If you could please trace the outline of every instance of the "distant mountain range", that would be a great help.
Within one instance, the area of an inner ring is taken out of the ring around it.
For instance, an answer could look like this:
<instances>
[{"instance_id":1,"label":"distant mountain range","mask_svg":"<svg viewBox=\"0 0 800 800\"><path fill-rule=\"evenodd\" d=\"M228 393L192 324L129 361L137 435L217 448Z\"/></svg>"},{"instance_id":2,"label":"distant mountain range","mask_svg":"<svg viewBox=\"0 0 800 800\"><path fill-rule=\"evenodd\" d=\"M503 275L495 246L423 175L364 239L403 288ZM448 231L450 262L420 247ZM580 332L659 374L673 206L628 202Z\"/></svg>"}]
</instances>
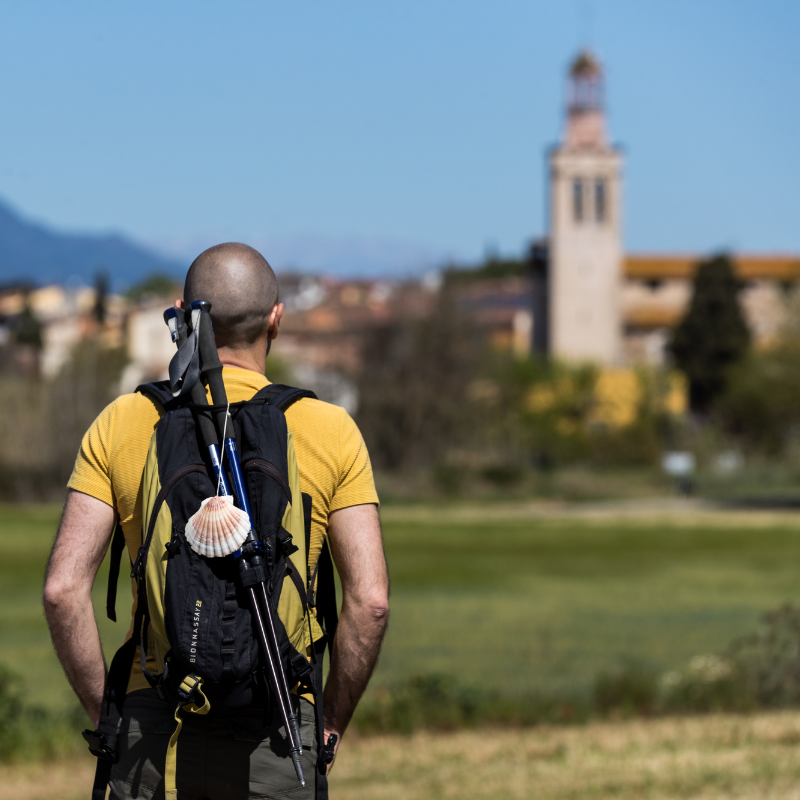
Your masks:
<instances>
[{"instance_id":1,"label":"distant mountain range","mask_svg":"<svg viewBox=\"0 0 800 800\"><path fill-rule=\"evenodd\" d=\"M58 232L40 223L31 222L23 218L7 203L0 201L0 286L26 281L37 284L80 282L91 284L99 271L107 272L114 290L120 290L154 272L180 275L183 268L178 260L174 260L118 234L78 234Z\"/></svg>"},{"instance_id":2,"label":"distant mountain range","mask_svg":"<svg viewBox=\"0 0 800 800\"><path fill-rule=\"evenodd\" d=\"M113 291L120 291L154 273L174 275L181 280L189 263L206 247L226 239L225 235L161 242L151 246L136 242L120 234L81 234L58 231L42 223L27 220L6 202L0 199L0 287L23 282L41 285L52 283L92 283L99 272L107 272ZM408 242L372 237L337 237L310 234L269 238L255 237L247 242L262 252L279 274L288 271L314 272L346 278L358 277L399 278L417 277L459 258L443 249Z\"/></svg>"},{"instance_id":3,"label":"distant mountain range","mask_svg":"<svg viewBox=\"0 0 800 800\"><path fill-rule=\"evenodd\" d=\"M378 278L399 279L421 276L450 262L464 262L464 256L444 249L408 241L372 236L333 236L316 233L307 233L302 235L252 236L243 241L261 252L279 275L286 272L307 272L337 276L343 278ZM162 241L156 245L160 251L187 265L204 249L227 238L223 234Z\"/></svg>"}]
</instances>

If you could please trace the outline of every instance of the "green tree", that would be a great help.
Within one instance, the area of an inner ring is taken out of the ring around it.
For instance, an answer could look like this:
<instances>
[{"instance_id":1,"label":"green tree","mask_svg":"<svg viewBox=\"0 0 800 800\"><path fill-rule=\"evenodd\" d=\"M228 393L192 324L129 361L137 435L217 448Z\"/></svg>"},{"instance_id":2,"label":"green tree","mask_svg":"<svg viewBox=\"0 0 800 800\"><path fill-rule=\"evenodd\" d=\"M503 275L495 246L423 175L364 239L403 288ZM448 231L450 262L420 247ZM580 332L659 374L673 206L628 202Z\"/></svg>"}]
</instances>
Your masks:
<instances>
[{"instance_id":1,"label":"green tree","mask_svg":"<svg viewBox=\"0 0 800 800\"><path fill-rule=\"evenodd\" d=\"M43 345L42 332L42 325L35 313L29 302L26 302L24 307L16 322L15 333L15 344L30 346L40 351Z\"/></svg>"},{"instance_id":2,"label":"green tree","mask_svg":"<svg viewBox=\"0 0 800 800\"><path fill-rule=\"evenodd\" d=\"M172 275L161 273L152 273L137 283L131 286L125 293L125 298L131 302L139 302L151 299L178 297L182 296L183 288L182 283Z\"/></svg>"},{"instance_id":3,"label":"green tree","mask_svg":"<svg viewBox=\"0 0 800 800\"><path fill-rule=\"evenodd\" d=\"M677 366L686 374L689 381L690 408L697 413L707 414L725 389L728 374L732 366L741 361L749 348L750 334L738 301L741 285L735 276L730 258L726 255L719 255L699 264L695 278L693 294L688 311L674 332L669 347Z\"/></svg>"},{"instance_id":4,"label":"green tree","mask_svg":"<svg viewBox=\"0 0 800 800\"><path fill-rule=\"evenodd\" d=\"M584 458L589 454L589 418L594 405L597 370L591 365L572 365L538 356L519 357L509 352L495 354L488 366L492 382L496 389L495 406L485 409L489 438L487 445L501 446L505 454L545 468L555 467Z\"/></svg>"},{"instance_id":5,"label":"green tree","mask_svg":"<svg viewBox=\"0 0 800 800\"><path fill-rule=\"evenodd\" d=\"M763 352L752 352L730 371L726 391L717 402L716 410L726 428L741 440L744 445L773 456L781 455L792 440L796 440L800 426L800 342L783 342L776 348Z\"/></svg>"},{"instance_id":6,"label":"green tree","mask_svg":"<svg viewBox=\"0 0 800 800\"><path fill-rule=\"evenodd\" d=\"M62 476L68 476L83 435L99 412L117 396L122 372L129 360L124 347L108 348L97 340L87 339L78 343L72 350L71 357L50 385L48 395L51 406L48 416L51 425L50 444L54 464Z\"/></svg>"},{"instance_id":7,"label":"green tree","mask_svg":"<svg viewBox=\"0 0 800 800\"><path fill-rule=\"evenodd\" d=\"M104 324L107 314L107 299L109 288L109 283L108 274L104 271L99 271L95 277L95 299L93 309L93 314L96 320L100 325Z\"/></svg>"},{"instance_id":8,"label":"green tree","mask_svg":"<svg viewBox=\"0 0 800 800\"><path fill-rule=\"evenodd\" d=\"M474 407L468 401L470 383L476 378L483 343L476 327L458 305L446 286L440 294L437 305L429 316L417 319L410 318L372 331L364 339L362 371L358 377L359 405L357 420L376 466L392 469L445 464L453 450L463 446L475 435Z\"/></svg>"}]
</instances>

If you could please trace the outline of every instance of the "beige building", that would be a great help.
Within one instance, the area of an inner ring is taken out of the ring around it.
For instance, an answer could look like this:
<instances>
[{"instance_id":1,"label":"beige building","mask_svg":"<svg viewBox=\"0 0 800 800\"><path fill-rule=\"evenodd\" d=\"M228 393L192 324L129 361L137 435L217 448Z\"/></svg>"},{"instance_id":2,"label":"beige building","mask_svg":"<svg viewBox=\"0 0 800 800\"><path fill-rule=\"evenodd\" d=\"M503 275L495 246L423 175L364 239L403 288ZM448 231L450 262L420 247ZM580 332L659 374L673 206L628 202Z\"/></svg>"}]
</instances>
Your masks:
<instances>
[{"instance_id":1,"label":"beige building","mask_svg":"<svg viewBox=\"0 0 800 800\"><path fill-rule=\"evenodd\" d=\"M12 287L0 292L0 347L11 339L11 324L28 305L42 326L42 347L38 362L38 371L47 378L54 378L70 358L74 347L81 341L89 336L101 335L104 342L110 346L121 345L123 340L121 329L125 305L122 297L110 294L106 299L107 323L103 330L99 331L92 314L96 294L93 288L85 286L68 287L53 284L42 287L34 288L24 286Z\"/></svg>"},{"instance_id":2,"label":"beige building","mask_svg":"<svg viewBox=\"0 0 800 800\"><path fill-rule=\"evenodd\" d=\"M670 330L682 319L691 297L693 276L698 263L709 254L625 254L623 244L622 158L619 150L608 143L604 110L604 81L602 67L594 56L584 51L573 62L568 75L566 123L562 142L549 153L550 179L550 214L548 243L539 249L539 270L533 258L533 327L535 348L572 361L592 361L606 365L663 364ZM775 338L786 317L786 299L800 279L800 255L732 254L737 275L742 282L741 304L756 344L766 344Z\"/></svg>"},{"instance_id":3,"label":"beige building","mask_svg":"<svg viewBox=\"0 0 800 800\"><path fill-rule=\"evenodd\" d=\"M691 298L694 273L701 255L662 255L632 254L624 257L621 318L620 322L624 333L623 358L626 363L662 363L670 329L681 321ZM787 319L787 301L794 292L800 278L800 257L792 255L733 254L734 268L743 288L739 297L742 309L756 345L765 346L774 341Z\"/></svg>"}]
</instances>

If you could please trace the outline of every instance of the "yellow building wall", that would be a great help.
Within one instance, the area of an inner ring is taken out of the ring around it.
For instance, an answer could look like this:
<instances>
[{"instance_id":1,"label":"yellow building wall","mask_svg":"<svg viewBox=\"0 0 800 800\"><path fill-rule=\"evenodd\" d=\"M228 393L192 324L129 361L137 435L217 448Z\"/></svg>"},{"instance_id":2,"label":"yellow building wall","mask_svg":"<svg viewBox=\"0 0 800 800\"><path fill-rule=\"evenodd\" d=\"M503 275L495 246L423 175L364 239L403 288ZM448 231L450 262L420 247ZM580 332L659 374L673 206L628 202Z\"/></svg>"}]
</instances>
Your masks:
<instances>
[{"instance_id":1,"label":"yellow building wall","mask_svg":"<svg viewBox=\"0 0 800 800\"><path fill-rule=\"evenodd\" d=\"M607 368L599 372L595 386L595 402L589 422L617 428L632 424L636 419L639 409L646 398L646 392L650 392L653 412L680 415L686 412L688 405L688 396L686 380L682 374L675 371L664 374L650 373L630 368Z\"/></svg>"}]
</instances>

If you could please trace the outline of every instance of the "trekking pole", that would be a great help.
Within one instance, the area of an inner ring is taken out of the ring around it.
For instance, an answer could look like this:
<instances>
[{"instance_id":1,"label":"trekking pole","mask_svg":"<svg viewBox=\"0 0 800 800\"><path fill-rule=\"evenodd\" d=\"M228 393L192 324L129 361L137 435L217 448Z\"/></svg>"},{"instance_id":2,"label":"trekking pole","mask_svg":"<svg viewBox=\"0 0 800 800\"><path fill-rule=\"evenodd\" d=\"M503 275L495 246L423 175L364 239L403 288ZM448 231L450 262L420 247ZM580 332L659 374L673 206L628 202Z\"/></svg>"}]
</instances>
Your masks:
<instances>
[{"instance_id":1,"label":"trekking pole","mask_svg":"<svg viewBox=\"0 0 800 800\"><path fill-rule=\"evenodd\" d=\"M267 580L263 559L258 550L263 546L256 539L252 526L252 517L235 440L234 426L227 408L228 402L222 375L222 366L217 352L210 315L211 304L207 301L194 301L191 306L193 320L198 309L202 316L198 326L201 370L209 385L214 405L223 407L216 413L218 430L231 432L223 442L230 466L234 493L239 507L246 512L250 521L250 531L242 547L233 554L238 565L241 585L248 590L251 609L283 719L290 746L290 754L299 781L305 787L305 779L301 761L302 749L298 718L293 709L287 682L280 658L280 653L267 588Z\"/></svg>"},{"instance_id":2,"label":"trekking pole","mask_svg":"<svg viewBox=\"0 0 800 800\"><path fill-rule=\"evenodd\" d=\"M198 422L203 440L209 452L216 478L220 485L220 495L230 495L224 472L220 466L221 462L217 429L210 415L202 412L198 414ZM164 312L164 318L169 328L173 340L179 348L188 338L189 328L186 322L186 312L182 309L173 306ZM276 686L280 680L285 693L285 698L278 698L288 703L288 722L287 731L291 730L294 739L299 751L302 756L302 745L297 718L292 711L285 676L282 670L276 675L277 670L270 669L271 675ZM262 650L268 645L267 631L260 610L257 606L257 597L250 586L251 606L256 602L256 606L253 610ZM190 396L196 406L208 406L207 396L201 381L197 381L192 388ZM238 485L240 493L237 498L241 507L247 513L248 518L252 519L243 480L239 480ZM199 332L200 323L199 317L203 312L203 306L190 310L195 323L192 327ZM277 639L271 614L268 614L267 619L275 649L277 654ZM235 457L238 466L238 453L235 447L235 438L229 441L229 461ZM264 580L262 579L260 587L266 609L270 611ZM303 784L302 766L295 761L295 769L299 767L298 776ZM204 324L211 326L210 318L206 317ZM260 556L257 563L252 563L253 568L260 566ZM221 378L221 362L218 371ZM225 395L223 383L221 392ZM213 328L211 328L211 336L213 340ZM212 369L215 367L212 356ZM216 346L214 346L214 355L216 355ZM243 566L240 561L240 571ZM232 424L229 430L233 431ZM248 539L253 539L252 534ZM278 689L275 694L280 694ZM259 570L263 573L263 567ZM239 475L241 479L241 469Z\"/></svg>"},{"instance_id":3,"label":"trekking pole","mask_svg":"<svg viewBox=\"0 0 800 800\"><path fill-rule=\"evenodd\" d=\"M202 439L207 449L221 495L228 496L230 492L224 472L221 468L219 440L214 422L210 415L201 411L197 416ZM170 306L164 313L164 319L168 326L173 341L179 348L188 338L189 332L184 309ZM192 402L198 406L208 405L205 389L201 381L197 381L192 388L190 395Z\"/></svg>"}]
</instances>

